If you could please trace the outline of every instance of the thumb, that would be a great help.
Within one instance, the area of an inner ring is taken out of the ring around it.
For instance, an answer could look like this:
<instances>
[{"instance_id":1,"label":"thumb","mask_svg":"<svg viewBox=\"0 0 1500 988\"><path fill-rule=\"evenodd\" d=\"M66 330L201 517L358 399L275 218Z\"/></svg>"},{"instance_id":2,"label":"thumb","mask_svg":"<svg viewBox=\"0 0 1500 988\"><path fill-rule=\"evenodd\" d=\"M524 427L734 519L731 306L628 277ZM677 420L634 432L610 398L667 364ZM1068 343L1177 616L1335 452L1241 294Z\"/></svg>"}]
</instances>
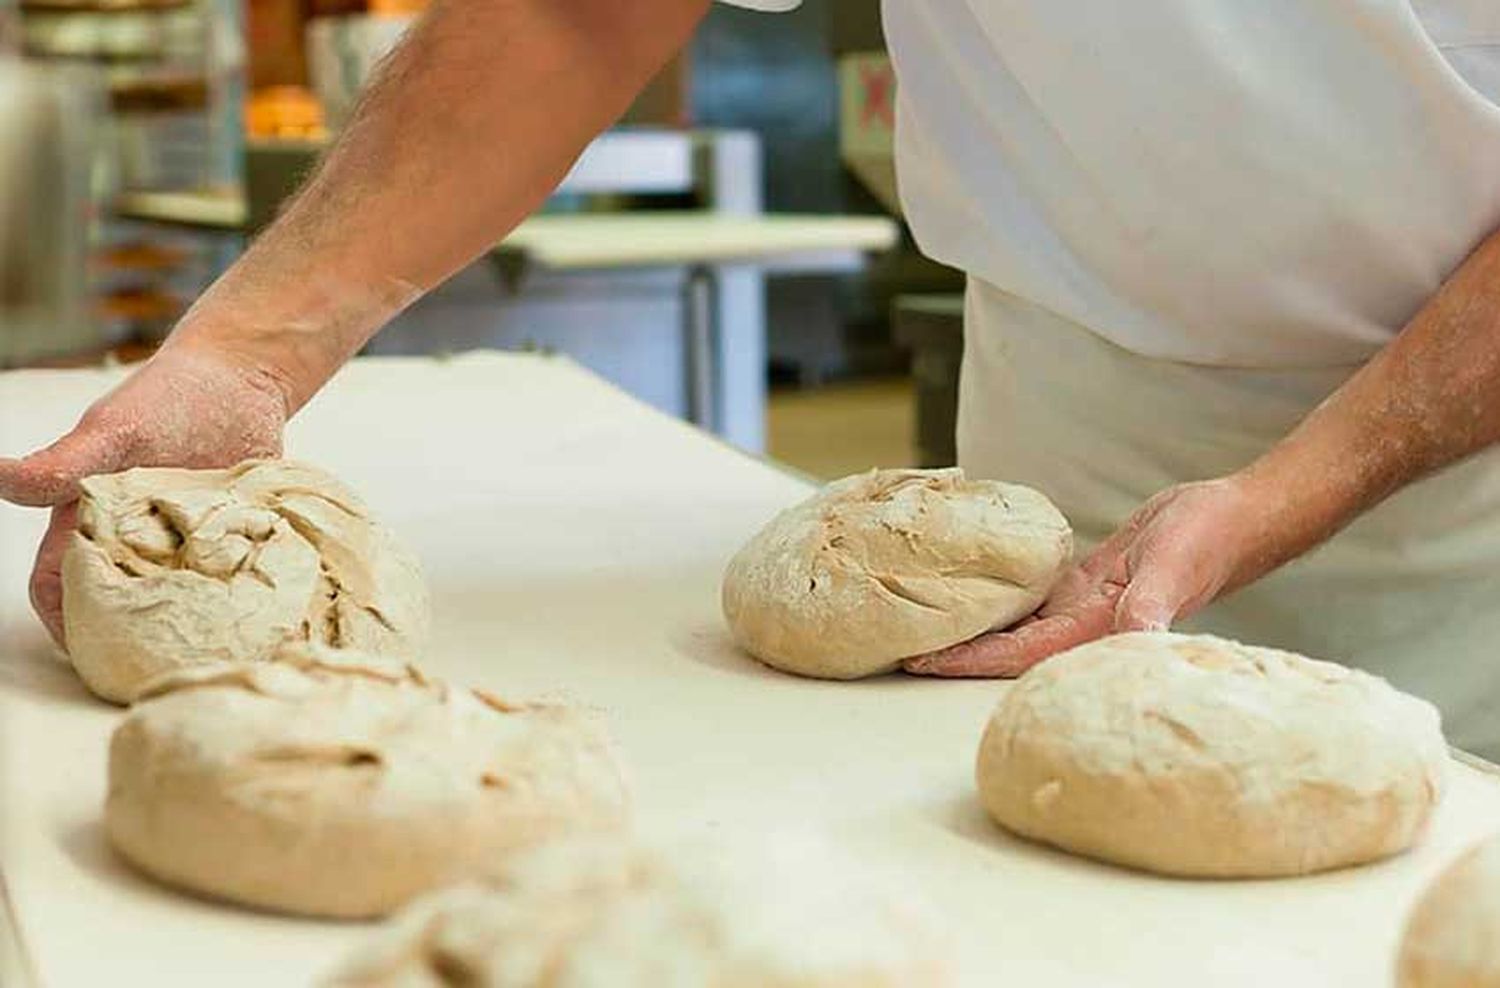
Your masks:
<instances>
[{"instance_id":1,"label":"thumb","mask_svg":"<svg viewBox=\"0 0 1500 988\"><path fill-rule=\"evenodd\" d=\"M81 424L51 445L20 459L0 457L0 500L27 506L48 506L66 503L77 498L79 481L91 475L115 472L123 465L127 451L124 443L111 431Z\"/></svg>"}]
</instances>

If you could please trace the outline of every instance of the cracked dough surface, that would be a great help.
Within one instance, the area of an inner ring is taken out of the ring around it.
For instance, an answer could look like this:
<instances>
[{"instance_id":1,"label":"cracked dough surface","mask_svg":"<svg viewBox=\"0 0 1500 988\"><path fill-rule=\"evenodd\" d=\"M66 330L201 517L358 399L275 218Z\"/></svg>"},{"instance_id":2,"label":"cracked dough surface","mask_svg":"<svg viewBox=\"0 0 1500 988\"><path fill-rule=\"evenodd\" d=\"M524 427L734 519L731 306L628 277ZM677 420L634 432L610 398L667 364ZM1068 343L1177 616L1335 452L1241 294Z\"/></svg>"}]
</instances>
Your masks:
<instances>
[{"instance_id":1,"label":"cracked dough surface","mask_svg":"<svg viewBox=\"0 0 1500 988\"><path fill-rule=\"evenodd\" d=\"M1301 874L1367 862L1400 852L1418 840L1443 790L1448 755L1436 708L1367 673L1298 655L1202 635L1131 633L1098 640L1046 660L1020 678L996 708L981 742L976 771L980 794L991 816L1012 832L1086 856L1166 874L1212 877L1266 877Z\"/></svg>"},{"instance_id":2,"label":"cracked dough surface","mask_svg":"<svg viewBox=\"0 0 1500 988\"><path fill-rule=\"evenodd\" d=\"M108 837L118 852L144 872L170 885L271 910L337 917L382 915L422 892L475 875L481 867L545 840L624 827L628 817L627 788L611 745L598 719L579 708L556 704L514 704L426 679L412 667L394 661L300 644L265 662L199 667L171 674L153 683L112 735L105 819Z\"/></svg>"},{"instance_id":3,"label":"cracked dough surface","mask_svg":"<svg viewBox=\"0 0 1500 988\"><path fill-rule=\"evenodd\" d=\"M1422 895L1409 917L1399 957L1397 983L1400 988L1493 988L1500 985L1500 833L1477 844L1447 867Z\"/></svg>"},{"instance_id":4,"label":"cracked dough surface","mask_svg":"<svg viewBox=\"0 0 1500 988\"><path fill-rule=\"evenodd\" d=\"M225 470L142 469L84 479L79 507L79 529L63 561L64 621L70 660L88 687L103 699L127 704L147 680L167 671L200 663L265 660L282 642L304 640L410 659L422 649L430 622L427 592L417 563L344 485L322 470L292 461L249 461Z\"/></svg>"},{"instance_id":5,"label":"cracked dough surface","mask_svg":"<svg viewBox=\"0 0 1500 988\"><path fill-rule=\"evenodd\" d=\"M763 662L793 673L821 678L852 679L892 671L904 659L967 640L1028 615L1039 606L1069 560L1072 536L1066 520L1043 494L1022 486L966 478L960 469L937 470L878 470L836 481L811 498L779 514L730 560L722 586L722 607L735 641Z\"/></svg>"},{"instance_id":6,"label":"cracked dough surface","mask_svg":"<svg viewBox=\"0 0 1500 988\"><path fill-rule=\"evenodd\" d=\"M621 840L557 844L523 857L486 882L440 893L415 904L363 947L325 984L342 988L800 988L942 988L953 983L948 951L925 907L872 878L865 869L823 842L798 835L737 845L699 842L645 847Z\"/></svg>"}]
</instances>

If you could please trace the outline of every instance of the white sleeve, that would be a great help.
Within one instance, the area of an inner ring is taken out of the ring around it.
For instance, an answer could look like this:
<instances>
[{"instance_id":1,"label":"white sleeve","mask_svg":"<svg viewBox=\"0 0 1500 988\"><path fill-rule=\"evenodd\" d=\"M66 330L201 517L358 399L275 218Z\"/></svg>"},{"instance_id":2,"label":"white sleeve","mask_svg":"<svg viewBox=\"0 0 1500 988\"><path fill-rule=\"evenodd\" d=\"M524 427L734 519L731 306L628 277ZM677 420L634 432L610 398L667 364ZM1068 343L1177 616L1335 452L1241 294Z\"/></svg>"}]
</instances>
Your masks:
<instances>
[{"instance_id":1,"label":"white sleeve","mask_svg":"<svg viewBox=\"0 0 1500 988\"><path fill-rule=\"evenodd\" d=\"M800 6L802 0L718 0L722 3L746 9L768 12L784 12L792 10Z\"/></svg>"}]
</instances>

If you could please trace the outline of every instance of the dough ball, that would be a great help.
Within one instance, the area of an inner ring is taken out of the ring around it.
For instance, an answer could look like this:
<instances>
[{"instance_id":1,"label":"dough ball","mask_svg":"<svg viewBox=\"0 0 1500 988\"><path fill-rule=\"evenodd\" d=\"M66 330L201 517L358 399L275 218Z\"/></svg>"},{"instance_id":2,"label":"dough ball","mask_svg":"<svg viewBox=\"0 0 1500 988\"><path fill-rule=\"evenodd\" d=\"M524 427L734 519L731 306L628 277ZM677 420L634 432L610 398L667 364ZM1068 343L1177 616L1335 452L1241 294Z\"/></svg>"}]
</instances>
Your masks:
<instances>
[{"instance_id":1,"label":"dough ball","mask_svg":"<svg viewBox=\"0 0 1500 988\"><path fill-rule=\"evenodd\" d=\"M359 499L336 479L317 468L288 461L249 461L225 470L140 469L83 480L78 530L62 564L64 619L70 660L89 688L103 699L128 704L148 679L167 671L202 663L264 660L283 642L301 640L407 658L419 653L429 629L429 601L418 565L370 515Z\"/></svg>"},{"instance_id":2,"label":"dough ball","mask_svg":"<svg viewBox=\"0 0 1500 988\"><path fill-rule=\"evenodd\" d=\"M811 498L779 514L731 560L723 581L722 606L733 636L743 648L767 664L808 677L850 679L890 672L904 659L961 642L1024 617L1040 606L1071 554L1071 532L1065 519L1045 496L1027 487L966 478L960 469L939 470L878 470L834 482Z\"/></svg>"},{"instance_id":3,"label":"dough ball","mask_svg":"<svg viewBox=\"0 0 1500 988\"><path fill-rule=\"evenodd\" d=\"M1442 872L1421 897L1409 919L1400 952L1398 964L1398 988L1500 988L1500 834L1477 844Z\"/></svg>"},{"instance_id":4,"label":"dough ball","mask_svg":"<svg viewBox=\"0 0 1500 988\"><path fill-rule=\"evenodd\" d=\"M1215 638L1164 633L1132 633L1095 641L1040 663L1011 686L989 723L978 754L977 779L983 802L995 820L1018 834L1087 856L1165 874L1212 877L1287 876L1362 863L1401 852L1417 840L1442 792L1448 755L1435 708L1366 673L1280 651Z\"/></svg>"},{"instance_id":5,"label":"dough ball","mask_svg":"<svg viewBox=\"0 0 1500 988\"><path fill-rule=\"evenodd\" d=\"M924 908L870 878L867 873L820 842L803 838L759 842L738 850L726 844L646 847L620 841L555 844L525 857L484 884L455 889L416 903L369 943L328 984L345 988L554 988L909 988L942 988L953 983L946 948Z\"/></svg>"},{"instance_id":6,"label":"dough ball","mask_svg":"<svg viewBox=\"0 0 1500 988\"><path fill-rule=\"evenodd\" d=\"M271 910L336 917L368 917L386 913L418 894L474 875L476 867L553 838L621 828L628 818L628 798L622 773L602 728L586 713L564 705L516 704L434 682L398 662L302 644L267 662L201 667L169 675L151 686L115 731L110 745L106 827L111 843L130 863L167 884Z\"/></svg>"}]
</instances>

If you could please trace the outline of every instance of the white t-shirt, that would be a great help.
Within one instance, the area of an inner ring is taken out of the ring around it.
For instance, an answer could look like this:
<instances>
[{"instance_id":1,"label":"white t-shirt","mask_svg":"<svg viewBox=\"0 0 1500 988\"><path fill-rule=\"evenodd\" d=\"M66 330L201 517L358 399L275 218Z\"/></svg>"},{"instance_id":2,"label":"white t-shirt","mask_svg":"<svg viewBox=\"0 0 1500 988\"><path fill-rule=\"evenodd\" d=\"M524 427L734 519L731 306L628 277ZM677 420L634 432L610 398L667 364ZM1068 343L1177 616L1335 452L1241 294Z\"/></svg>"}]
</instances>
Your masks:
<instances>
[{"instance_id":1,"label":"white t-shirt","mask_svg":"<svg viewBox=\"0 0 1500 988\"><path fill-rule=\"evenodd\" d=\"M1500 0L974 0L885 0L883 23L898 75L897 171L907 216L923 251L1005 291L1051 310L1136 353L1197 363L1265 367L1343 365L1365 359L1405 323L1500 217ZM790 10L791 0L741 0L740 6Z\"/></svg>"}]
</instances>

